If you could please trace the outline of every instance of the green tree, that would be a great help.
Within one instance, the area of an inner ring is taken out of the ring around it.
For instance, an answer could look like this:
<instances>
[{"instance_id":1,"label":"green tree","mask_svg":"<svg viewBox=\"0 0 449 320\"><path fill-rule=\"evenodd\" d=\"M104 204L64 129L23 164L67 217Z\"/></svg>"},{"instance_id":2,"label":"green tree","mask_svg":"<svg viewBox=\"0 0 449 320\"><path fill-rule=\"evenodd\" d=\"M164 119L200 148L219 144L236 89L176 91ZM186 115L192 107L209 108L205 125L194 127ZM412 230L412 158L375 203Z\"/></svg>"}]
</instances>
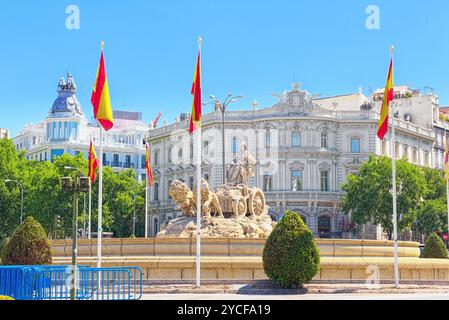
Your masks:
<instances>
[{"instance_id":1,"label":"green tree","mask_svg":"<svg viewBox=\"0 0 449 320\"><path fill-rule=\"evenodd\" d=\"M17 153L11 140L4 139L0 139L0 240L10 236L20 223L20 188L15 184L5 183L6 178L7 179L17 180L23 183L22 174L25 167L26 161L23 153Z\"/></svg>"},{"instance_id":2,"label":"green tree","mask_svg":"<svg viewBox=\"0 0 449 320\"><path fill-rule=\"evenodd\" d=\"M48 235L54 232L54 217L57 215L61 217L61 226L58 230L58 237L70 238L72 233L72 194L62 191L60 185L61 177L70 176L73 180L79 173L78 169L86 176L88 169L88 163L84 154L73 156L66 154L55 158L52 164L50 161L40 162L26 159L23 153L17 153L11 140L0 139L0 242L11 235L20 223L20 188L14 184L5 184L5 179L19 180L24 185L24 216L31 215L40 222ZM133 169L125 170L118 173L105 166L104 170L103 197L103 230L114 232L114 236L127 237L132 235L134 209L136 213L136 236L143 236L144 224L144 184L138 183L136 174ZM92 230L97 229L98 180L93 184L92 197ZM82 193L79 198L79 221L82 222L83 196ZM72 167L78 170L69 170L64 167Z\"/></svg>"},{"instance_id":3,"label":"green tree","mask_svg":"<svg viewBox=\"0 0 449 320\"><path fill-rule=\"evenodd\" d=\"M381 225L387 233L390 239L393 233L392 214L392 163L391 159L385 157L371 156L368 162L363 163L357 175L349 175L347 183L342 186L342 190L346 192L342 202L343 211L347 214L351 213L355 223L360 224L364 224L370 222ZM416 219L417 211L416 209L427 191L425 178L423 173L418 167L411 164L405 160L397 160L397 192L398 228L400 232L408 230Z\"/></svg>"},{"instance_id":4,"label":"green tree","mask_svg":"<svg viewBox=\"0 0 449 320\"><path fill-rule=\"evenodd\" d=\"M447 230L447 207L445 201L444 203L442 198L432 200L427 200L420 204L417 211L417 230L427 238L431 234L437 231L443 232L443 231Z\"/></svg>"}]
</instances>

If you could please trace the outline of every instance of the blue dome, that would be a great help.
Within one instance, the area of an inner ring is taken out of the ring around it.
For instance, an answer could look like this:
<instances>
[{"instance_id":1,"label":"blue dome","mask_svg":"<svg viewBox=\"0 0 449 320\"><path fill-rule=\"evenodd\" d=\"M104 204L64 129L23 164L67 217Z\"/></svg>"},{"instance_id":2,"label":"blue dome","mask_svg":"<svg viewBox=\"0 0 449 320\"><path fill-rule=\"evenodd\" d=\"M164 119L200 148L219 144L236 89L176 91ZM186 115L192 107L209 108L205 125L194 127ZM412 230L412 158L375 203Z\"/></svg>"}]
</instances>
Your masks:
<instances>
[{"instance_id":1,"label":"blue dome","mask_svg":"<svg viewBox=\"0 0 449 320\"><path fill-rule=\"evenodd\" d=\"M58 88L58 96L53 104L52 108L50 112L50 116L62 116L62 113L68 113L69 115L73 115L77 114L82 115L81 106L76 96L77 89L73 78L71 74L67 74L67 81L63 78L59 81Z\"/></svg>"}]
</instances>

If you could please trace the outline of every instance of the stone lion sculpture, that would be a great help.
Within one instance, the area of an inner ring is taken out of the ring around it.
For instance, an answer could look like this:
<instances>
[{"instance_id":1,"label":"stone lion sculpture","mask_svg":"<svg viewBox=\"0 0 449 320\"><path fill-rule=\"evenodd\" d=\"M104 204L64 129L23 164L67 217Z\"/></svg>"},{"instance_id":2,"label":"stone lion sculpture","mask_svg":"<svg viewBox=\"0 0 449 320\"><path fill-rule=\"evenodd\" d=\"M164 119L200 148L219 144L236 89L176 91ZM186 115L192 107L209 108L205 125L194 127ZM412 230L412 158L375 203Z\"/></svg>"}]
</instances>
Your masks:
<instances>
[{"instance_id":1,"label":"stone lion sculpture","mask_svg":"<svg viewBox=\"0 0 449 320\"><path fill-rule=\"evenodd\" d=\"M185 183L179 180L175 180L170 184L169 191L170 196L177 205L179 210L181 210L184 215L190 217L195 216L195 211L196 205L195 205L192 192Z\"/></svg>"},{"instance_id":2,"label":"stone lion sculpture","mask_svg":"<svg viewBox=\"0 0 449 320\"><path fill-rule=\"evenodd\" d=\"M201 188L201 208L203 216L211 217L213 215L210 213L214 213L214 216L224 217L220 204L219 200L217 196L214 192L210 190L210 187L206 179L202 179ZM197 198L196 185L193 194L193 200L196 205L197 202Z\"/></svg>"}]
</instances>

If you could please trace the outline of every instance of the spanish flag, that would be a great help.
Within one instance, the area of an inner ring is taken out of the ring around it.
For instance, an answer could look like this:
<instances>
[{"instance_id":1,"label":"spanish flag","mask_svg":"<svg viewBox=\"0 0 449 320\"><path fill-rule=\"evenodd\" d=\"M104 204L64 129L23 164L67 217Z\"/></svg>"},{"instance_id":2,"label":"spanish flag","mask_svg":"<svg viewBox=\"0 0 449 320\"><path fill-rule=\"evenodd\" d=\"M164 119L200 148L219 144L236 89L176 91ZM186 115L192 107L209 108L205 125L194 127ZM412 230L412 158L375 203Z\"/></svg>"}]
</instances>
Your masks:
<instances>
[{"instance_id":1,"label":"spanish flag","mask_svg":"<svg viewBox=\"0 0 449 320\"><path fill-rule=\"evenodd\" d=\"M195 129L201 128L202 108L202 103L201 80L201 70L200 53L199 49L198 55L194 78L194 81L192 87L191 93L193 96L193 100L189 132L193 133Z\"/></svg>"},{"instance_id":2,"label":"spanish flag","mask_svg":"<svg viewBox=\"0 0 449 320\"><path fill-rule=\"evenodd\" d=\"M95 182L96 178L96 170L98 167L98 160L92 141L90 141L90 146L89 150L88 163L89 166L88 171L88 175L90 179L92 184Z\"/></svg>"},{"instance_id":3,"label":"spanish flag","mask_svg":"<svg viewBox=\"0 0 449 320\"><path fill-rule=\"evenodd\" d=\"M146 144L146 165L148 180L150 188L152 185L153 187L153 178L152 169L150 161L150 157L149 146L147 142Z\"/></svg>"},{"instance_id":4,"label":"spanish flag","mask_svg":"<svg viewBox=\"0 0 449 320\"><path fill-rule=\"evenodd\" d=\"M114 123L113 115L111 105L107 78L104 60L104 55L102 50L96 79L91 98L91 102L94 108L94 116L99 122L102 127L107 131L113 127Z\"/></svg>"},{"instance_id":5,"label":"spanish flag","mask_svg":"<svg viewBox=\"0 0 449 320\"><path fill-rule=\"evenodd\" d=\"M383 98L379 124L378 131L377 135L382 141L388 130L388 126L389 110L390 103L394 98L393 75L393 59L391 59L390 64L388 76Z\"/></svg>"},{"instance_id":6,"label":"spanish flag","mask_svg":"<svg viewBox=\"0 0 449 320\"><path fill-rule=\"evenodd\" d=\"M448 138L446 135L445 148L444 168L445 174L445 180L448 180L449 178L449 147Z\"/></svg>"}]
</instances>

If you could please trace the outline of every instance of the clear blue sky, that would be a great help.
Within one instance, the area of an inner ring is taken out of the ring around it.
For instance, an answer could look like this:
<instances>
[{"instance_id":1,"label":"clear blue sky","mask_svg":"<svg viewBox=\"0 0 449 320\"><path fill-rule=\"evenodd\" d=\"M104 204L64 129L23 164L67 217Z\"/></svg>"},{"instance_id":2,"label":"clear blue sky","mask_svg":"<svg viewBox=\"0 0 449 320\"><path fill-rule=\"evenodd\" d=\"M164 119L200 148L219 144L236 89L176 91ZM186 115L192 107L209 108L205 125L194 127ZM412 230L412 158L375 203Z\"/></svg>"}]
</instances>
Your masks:
<instances>
[{"instance_id":1,"label":"clear blue sky","mask_svg":"<svg viewBox=\"0 0 449 320\"><path fill-rule=\"evenodd\" d=\"M360 84L367 95L370 87L376 88L384 86L387 70L389 45L395 44L395 82L416 88L433 87L440 98L441 104L449 105L449 2L445 0L410 1L356 0L334 1L329 0L299 1L213 0L145 1L141 0L113 1L9 0L0 4L0 127L9 128L14 136L28 122L36 123L44 119L56 96L56 84L68 69L73 74L78 85L78 97L89 118L92 113L89 100L99 58L99 43L102 38L106 43L105 54L113 108L142 111L147 122L153 119L160 109L164 117L171 123L177 113L190 112L191 100L190 91L196 55L196 41L199 34L203 37L203 96L213 94L222 97L229 91L246 96L234 109L250 108L251 100L257 99L262 107L272 105L276 100L271 94L290 88L293 76L307 90L324 96L356 92ZM65 28L66 6L76 4L80 9L80 30L69 30ZM365 27L366 7L375 3L380 9L380 30L369 30Z\"/></svg>"}]
</instances>

